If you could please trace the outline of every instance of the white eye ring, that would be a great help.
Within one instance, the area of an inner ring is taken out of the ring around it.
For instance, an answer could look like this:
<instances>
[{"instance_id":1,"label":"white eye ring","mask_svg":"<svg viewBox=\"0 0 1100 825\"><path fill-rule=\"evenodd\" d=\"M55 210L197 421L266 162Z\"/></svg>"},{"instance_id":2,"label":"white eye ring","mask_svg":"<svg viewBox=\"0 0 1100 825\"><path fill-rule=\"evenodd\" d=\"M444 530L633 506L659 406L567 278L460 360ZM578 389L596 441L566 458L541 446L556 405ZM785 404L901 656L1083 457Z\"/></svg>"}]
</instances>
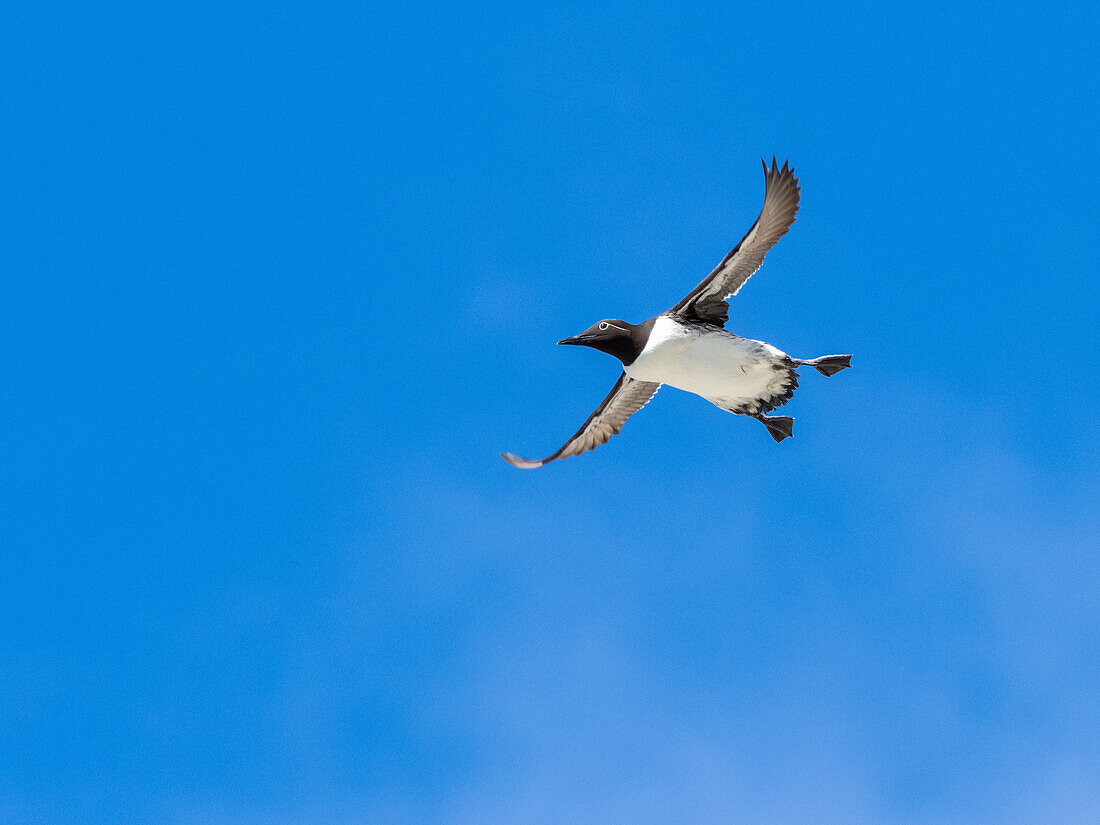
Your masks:
<instances>
[{"instance_id":1,"label":"white eye ring","mask_svg":"<svg viewBox=\"0 0 1100 825\"><path fill-rule=\"evenodd\" d=\"M598 327L599 330L602 331L606 330L610 325L609 324L605 322L601 322Z\"/></svg>"}]
</instances>

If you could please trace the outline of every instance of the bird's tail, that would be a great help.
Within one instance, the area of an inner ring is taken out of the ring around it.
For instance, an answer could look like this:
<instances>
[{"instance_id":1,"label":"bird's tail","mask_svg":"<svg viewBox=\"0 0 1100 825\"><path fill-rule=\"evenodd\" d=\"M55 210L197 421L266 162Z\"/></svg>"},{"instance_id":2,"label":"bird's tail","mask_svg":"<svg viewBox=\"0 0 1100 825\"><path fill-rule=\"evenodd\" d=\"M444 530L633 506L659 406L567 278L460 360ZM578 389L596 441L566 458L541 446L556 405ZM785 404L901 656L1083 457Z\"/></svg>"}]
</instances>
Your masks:
<instances>
[{"instance_id":1,"label":"bird's tail","mask_svg":"<svg viewBox=\"0 0 1100 825\"><path fill-rule=\"evenodd\" d=\"M796 361L796 366L811 366L824 376L830 376L842 370L850 367L850 360L852 356L848 354L842 355L829 355L807 360Z\"/></svg>"}]
</instances>

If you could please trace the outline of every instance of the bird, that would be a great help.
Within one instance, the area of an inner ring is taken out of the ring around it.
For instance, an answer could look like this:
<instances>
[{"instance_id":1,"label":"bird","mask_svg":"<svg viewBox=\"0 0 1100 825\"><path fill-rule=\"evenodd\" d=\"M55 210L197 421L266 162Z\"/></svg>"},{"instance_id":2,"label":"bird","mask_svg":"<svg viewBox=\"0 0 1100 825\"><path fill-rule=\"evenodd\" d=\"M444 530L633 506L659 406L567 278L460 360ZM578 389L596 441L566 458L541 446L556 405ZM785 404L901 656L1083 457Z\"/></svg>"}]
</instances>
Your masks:
<instances>
[{"instance_id":1,"label":"bird","mask_svg":"<svg viewBox=\"0 0 1100 825\"><path fill-rule=\"evenodd\" d=\"M763 423L777 444L793 434L793 417L766 415L789 401L798 385L798 367L809 366L827 377L851 366L851 354L830 355L798 360L768 343L739 336L725 329L728 318L728 299L735 296L748 279L760 268L766 253L786 234L796 219L801 197L800 183L787 159L780 169L774 155L770 167L762 157L766 190L760 214L741 240L695 288L669 310L636 325L615 318L603 319L581 333L558 341L559 345L586 346L610 354L620 361L624 369L608 395L574 435L548 457L536 461L503 451L499 455L515 468L532 469L597 448L619 432L628 418L647 404L664 384L698 395L725 411L754 418Z\"/></svg>"}]
</instances>

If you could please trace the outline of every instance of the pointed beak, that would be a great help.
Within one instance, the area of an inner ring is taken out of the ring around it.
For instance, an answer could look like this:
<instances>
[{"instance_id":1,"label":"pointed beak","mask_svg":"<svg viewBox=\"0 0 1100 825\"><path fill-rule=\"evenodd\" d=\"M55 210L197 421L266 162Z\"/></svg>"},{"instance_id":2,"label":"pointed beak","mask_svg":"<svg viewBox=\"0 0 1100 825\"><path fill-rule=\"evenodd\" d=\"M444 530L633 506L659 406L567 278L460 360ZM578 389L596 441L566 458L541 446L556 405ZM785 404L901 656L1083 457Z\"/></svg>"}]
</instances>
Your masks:
<instances>
[{"instance_id":1,"label":"pointed beak","mask_svg":"<svg viewBox=\"0 0 1100 825\"><path fill-rule=\"evenodd\" d=\"M579 335L568 337L557 342L558 345L584 345L596 336L580 334L582 335Z\"/></svg>"}]
</instances>

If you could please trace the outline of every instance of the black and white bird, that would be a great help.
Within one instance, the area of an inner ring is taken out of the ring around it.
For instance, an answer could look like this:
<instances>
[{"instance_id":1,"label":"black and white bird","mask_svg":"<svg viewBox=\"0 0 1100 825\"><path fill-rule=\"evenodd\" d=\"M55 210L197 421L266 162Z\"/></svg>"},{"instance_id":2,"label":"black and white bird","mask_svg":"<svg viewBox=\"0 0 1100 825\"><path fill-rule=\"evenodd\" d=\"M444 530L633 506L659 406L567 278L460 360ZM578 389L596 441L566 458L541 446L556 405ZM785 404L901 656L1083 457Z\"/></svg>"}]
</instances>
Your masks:
<instances>
[{"instance_id":1,"label":"black and white bird","mask_svg":"<svg viewBox=\"0 0 1100 825\"><path fill-rule=\"evenodd\" d=\"M770 169L764 160L765 198L760 215L736 247L689 294L669 310L637 325L616 319L604 319L578 335L563 339L559 344L588 346L608 353L621 360L624 369L613 389L578 431L559 450L538 461L503 452L501 456L513 466L528 469L540 467L556 459L577 455L607 442L633 413L644 407L663 383L701 396L723 410L761 420L777 443L792 435L793 417L765 415L790 400L798 384L797 367L810 366L827 377L850 366L850 355L829 355L806 360L794 358L767 343L743 338L723 329L728 319L728 301L759 268L767 251L791 228L799 208L800 186L787 162L779 169L774 156Z\"/></svg>"}]
</instances>

